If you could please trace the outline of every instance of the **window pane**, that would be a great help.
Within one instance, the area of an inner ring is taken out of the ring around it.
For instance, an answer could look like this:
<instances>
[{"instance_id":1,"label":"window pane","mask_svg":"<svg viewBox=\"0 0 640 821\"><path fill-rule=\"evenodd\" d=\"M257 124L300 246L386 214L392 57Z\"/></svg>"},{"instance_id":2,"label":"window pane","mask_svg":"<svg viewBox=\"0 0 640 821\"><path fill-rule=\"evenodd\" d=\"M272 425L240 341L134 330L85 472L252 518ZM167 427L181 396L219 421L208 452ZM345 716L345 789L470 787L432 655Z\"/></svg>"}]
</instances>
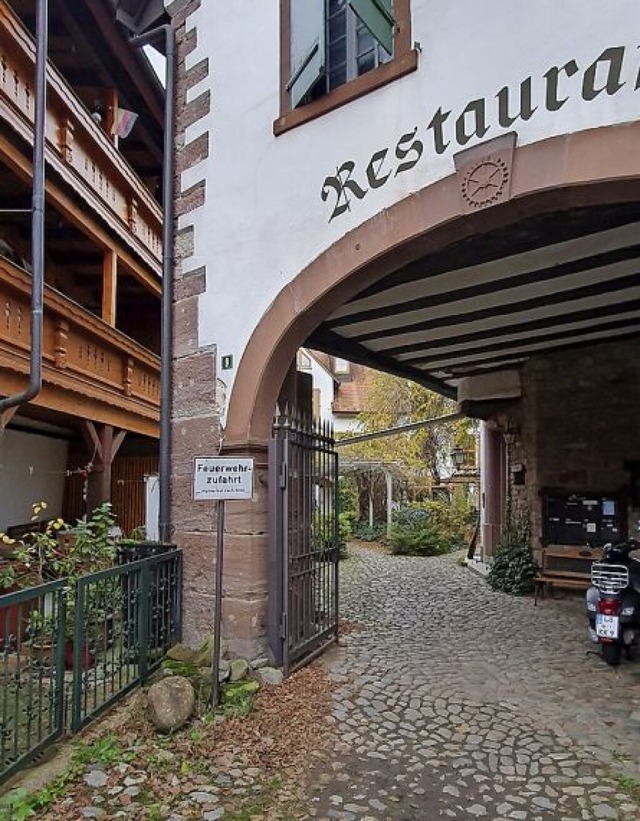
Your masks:
<instances>
[{"instance_id":1,"label":"window pane","mask_svg":"<svg viewBox=\"0 0 640 821\"><path fill-rule=\"evenodd\" d=\"M328 15L331 16L337 13L344 12L346 8L346 4L347 0L329 0L328 5Z\"/></svg>"},{"instance_id":2,"label":"window pane","mask_svg":"<svg viewBox=\"0 0 640 821\"><path fill-rule=\"evenodd\" d=\"M328 40L330 44L334 42L338 39L345 36L346 32L345 30L346 26L346 14L342 12L342 14L335 16L329 18L328 33Z\"/></svg>"},{"instance_id":3,"label":"window pane","mask_svg":"<svg viewBox=\"0 0 640 821\"><path fill-rule=\"evenodd\" d=\"M346 83L346 66L342 66L334 71L331 71L329 75L329 86L330 90L334 89Z\"/></svg>"},{"instance_id":4,"label":"window pane","mask_svg":"<svg viewBox=\"0 0 640 821\"><path fill-rule=\"evenodd\" d=\"M328 63L331 71L346 63L346 56L347 54L346 39L342 38L329 46L329 54Z\"/></svg>"},{"instance_id":5,"label":"window pane","mask_svg":"<svg viewBox=\"0 0 640 821\"><path fill-rule=\"evenodd\" d=\"M358 57L368 51L373 51L374 47L374 39L368 30L360 23L357 30L357 55Z\"/></svg>"},{"instance_id":6,"label":"window pane","mask_svg":"<svg viewBox=\"0 0 640 821\"><path fill-rule=\"evenodd\" d=\"M371 70L376 67L375 54L373 50L358 57L357 61L358 69L358 75L363 74Z\"/></svg>"}]
</instances>

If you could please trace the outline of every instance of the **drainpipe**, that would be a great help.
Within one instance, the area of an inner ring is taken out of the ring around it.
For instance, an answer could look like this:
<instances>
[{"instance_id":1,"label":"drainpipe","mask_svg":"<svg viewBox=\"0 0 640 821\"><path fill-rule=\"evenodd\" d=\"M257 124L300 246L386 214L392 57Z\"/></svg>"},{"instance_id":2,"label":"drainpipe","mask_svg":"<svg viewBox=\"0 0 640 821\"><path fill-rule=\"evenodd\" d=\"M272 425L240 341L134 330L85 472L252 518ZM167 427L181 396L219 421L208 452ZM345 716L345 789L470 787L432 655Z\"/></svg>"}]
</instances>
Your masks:
<instances>
[{"instance_id":1,"label":"drainpipe","mask_svg":"<svg viewBox=\"0 0 640 821\"><path fill-rule=\"evenodd\" d=\"M40 393L42 386L42 342L43 320L44 255L45 199L45 162L44 158L46 115L46 94L47 88L46 71L48 31L48 0L37 0L36 21L35 100L32 207L32 236L31 240L32 258L32 291L30 324L31 334L30 369L28 387L22 392L0 399L0 414L8 409L30 401Z\"/></svg>"},{"instance_id":2,"label":"drainpipe","mask_svg":"<svg viewBox=\"0 0 640 821\"><path fill-rule=\"evenodd\" d=\"M142 47L163 36L165 43L166 71L165 80L164 143L163 170L163 260L161 314L161 398L160 421L159 488L159 538L163 543L171 540L170 496L171 405L172 351L173 232L174 212L173 190L174 168L174 139L173 132L175 84L174 58L175 50L173 28L166 23L138 36L132 37L130 42L136 46Z\"/></svg>"}]
</instances>

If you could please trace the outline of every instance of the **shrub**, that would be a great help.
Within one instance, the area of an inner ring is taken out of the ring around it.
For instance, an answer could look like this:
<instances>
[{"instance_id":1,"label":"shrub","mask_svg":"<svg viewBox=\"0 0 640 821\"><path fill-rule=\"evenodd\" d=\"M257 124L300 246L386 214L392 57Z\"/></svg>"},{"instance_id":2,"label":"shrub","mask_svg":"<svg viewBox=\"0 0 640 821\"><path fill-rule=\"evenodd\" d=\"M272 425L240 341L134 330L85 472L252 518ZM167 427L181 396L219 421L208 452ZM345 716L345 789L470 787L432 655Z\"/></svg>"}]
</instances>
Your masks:
<instances>
[{"instance_id":1,"label":"shrub","mask_svg":"<svg viewBox=\"0 0 640 821\"><path fill-rule=\"evenodd\" d=\"M535 562L530 541L530 526L528 516L522 513L515 515L509 511L499 544L494 554L487 578L490 587L494 590L516 595L525 595L533 591L538 568Z\"/></svg>"},{"instance_id":2,"label":"shrub","mask_svg":"<svg viewBox=\"0 0 640 821\"><path fill-rule=\"evenodd\" d=\"M343 559L347 557L347 542L352 536L353 531L351 517L353 515L348 512L339 512L339 549L340 559Z\"/></svg>"},{"instance_id":3,"label":"shrub","mask_svg":"<svg viewBox=\"0 0 640 821\"><path fill-rule=\"evenodd\" d=\"M353 533L354 538L364 541L369 542L381 541L384 536L384 528L380 525L374 525L372 526L365 522L359 522L354 526Z\"/></svg>"},{"instance_id":4,"label":"shrub","mask_svg":"<svg viewBox=\"0 0 640 821\"><path fill-rule=\"evenodd\" d=\"M465 517L450 504L442 500L435 500L410 505L394 512L389 543L392 553L403 556L436 556L466 547L468 524Z\"/></svg>"},{"instance_id":5,"label":"shrub","mask_svg":"<svg viewBox=\"0 0 640 821\"><path fill-rule=\"evenodd\" d=\"M465 523L450 504L439 500L410 505L394 512L391 533L389 542L392 552L397 555L409 555L428 556L439 555L459 549L465 545Z\"/></svg>"}]
</instances>

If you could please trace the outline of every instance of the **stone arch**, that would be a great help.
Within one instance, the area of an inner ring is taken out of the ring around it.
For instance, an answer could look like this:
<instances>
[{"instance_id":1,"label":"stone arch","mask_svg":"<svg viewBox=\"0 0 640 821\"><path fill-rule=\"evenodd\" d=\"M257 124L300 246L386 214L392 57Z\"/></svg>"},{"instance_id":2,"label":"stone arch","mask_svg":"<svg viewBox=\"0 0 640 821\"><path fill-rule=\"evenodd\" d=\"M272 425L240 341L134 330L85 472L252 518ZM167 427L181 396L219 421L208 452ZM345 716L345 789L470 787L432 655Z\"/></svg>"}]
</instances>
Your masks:
<instances>
[{"instance_id":1,"label":"stone arch","mask_svg":"<svg viewBox=\"0 0 640 821\"><path fill-rule=\"evenodd\" d=\"M575 207L637 200L640 177L640 122L564 135L515 149L509 200L470 214L464 212L458 177L454 174L403 199L346 234L297 275L277 296L255 329L240 362L230 401L225 439L225 451L261 449L270 435L273 413L279 391L296 351L323 319L364 288L399 267L465 238L515 223L528 216Z\"/></svg>"}]
</instances>

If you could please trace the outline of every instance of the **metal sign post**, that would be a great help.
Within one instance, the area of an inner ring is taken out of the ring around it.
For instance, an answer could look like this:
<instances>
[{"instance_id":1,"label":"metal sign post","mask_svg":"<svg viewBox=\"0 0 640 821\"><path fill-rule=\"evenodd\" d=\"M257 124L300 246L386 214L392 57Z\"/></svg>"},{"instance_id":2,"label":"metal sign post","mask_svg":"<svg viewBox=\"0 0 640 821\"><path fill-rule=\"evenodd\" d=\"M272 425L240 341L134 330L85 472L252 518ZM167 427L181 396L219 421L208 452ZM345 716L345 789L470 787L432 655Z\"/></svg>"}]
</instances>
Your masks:
<instances>
[{"instance_id":1,"label":"metal sign post","mask_svg":"<svg viewBox=\"0 0 640 821\"><path fill-rule=\"evenodd\" d=\"M214 642L212 662L212 705L214 709L219 703L219 684L221 632L222 608L223 576L224 525L225 501L220 498L217 502L217 537L216 560L215 593L214 632Z\"/></svg>"},{"instance_id":2,"label":"metal sign post","mask_svg":"<svg viewBox=\"0 0 640 821\"><path fill-rule=\"evenodd\" d=\"M246 458L220 457L197 457L194 464L194 500L217 500L217 528L214 627L214 642L211 666L212 670L212 705L215 709L219 702L220 684L219 680L222 610L225 500L252 499L254 459Z\"/></svg>"}]
</instances>

